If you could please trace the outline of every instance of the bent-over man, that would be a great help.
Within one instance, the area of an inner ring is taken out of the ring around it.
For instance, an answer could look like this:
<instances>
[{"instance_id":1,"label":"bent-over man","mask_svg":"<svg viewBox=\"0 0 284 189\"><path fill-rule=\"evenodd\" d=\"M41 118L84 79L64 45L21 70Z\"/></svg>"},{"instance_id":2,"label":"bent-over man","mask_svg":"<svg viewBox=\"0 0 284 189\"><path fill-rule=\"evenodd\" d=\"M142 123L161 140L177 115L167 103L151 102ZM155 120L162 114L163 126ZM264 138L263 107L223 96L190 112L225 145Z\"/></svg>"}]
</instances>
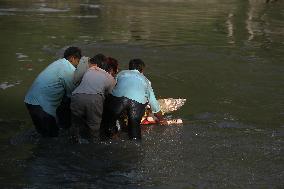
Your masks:
<instances>
[{"instance_id":1,"label":"bent-over man","mask_svg":"<svg viewBox=\"0 0 284 189\"><path fill-rule=\"evenodd\" d=\"M29 112L36 130L44 137L54 137L58 136L58 132L59 128L57 120L60 120L61 118L57 116L56 110L60 105L64 96L66 97L70 97L72 92L75 87L73 83L73 76L75 68L78 64L81 57L81 50L77 47L70 47L65 50L63 58L56 61L51 64L40 73L35 80L26 95L24 101Z\"/></svg>"},{"instance_id":2,"label":"bent-over man","mask_svg":"<svg viewBox=\"0 0 284 189\"><path fill-rule=\"evenodd\" d=\"M140 59L132 59L129 63L129 70L125 70L118 73L117 78L116 76L117 83L112 92L106 100L100 130L101 140L110 139L115 132L116 128L116 122L122 115L122 114L126 113L128 121L128 134L130 139L141 139L141 134L140 123L141 119L145 112L145 106L149 103L153 112L158 119L162 121L163 119L159 104L155 96L150 82L143 74L145 66L144 62Z\"/></svg>"}]
</instances>

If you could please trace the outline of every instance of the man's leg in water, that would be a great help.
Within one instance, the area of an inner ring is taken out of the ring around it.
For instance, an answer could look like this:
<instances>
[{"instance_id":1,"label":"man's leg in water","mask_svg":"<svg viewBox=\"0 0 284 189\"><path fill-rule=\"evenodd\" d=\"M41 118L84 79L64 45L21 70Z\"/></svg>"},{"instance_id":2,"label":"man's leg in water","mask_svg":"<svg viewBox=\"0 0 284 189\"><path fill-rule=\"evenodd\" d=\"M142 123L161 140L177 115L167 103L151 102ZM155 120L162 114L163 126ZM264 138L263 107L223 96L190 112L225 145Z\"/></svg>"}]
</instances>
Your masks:
<instances>
[{"instance_id":1,"label":"man's leg in water","mask_svg":"<svg viewBox=\"0 0 284 189\"><path fill-rule=\"evenodd\" d=\"M56 119L55 118L44 111L43 110L40 105L31 105L26 103L26 106L29 112L36 130L39 133L44 137L57 137L58 135L58 131L59 129L56 123Z\"/></svg>"},{"instance_id":2,"label":"man's leg in water","mask_svg":"<svg viewBox=\"0 0 284 189\"><path fill-rule=\"evenodd\" d=\"M130 139L139 140L141 140L141 131L140 124L143 114L144 116L146 104L142 104L134 101L133 100L129 100L129 105L128 103L129 108L128 113L128 134Z\"/></svg>"},{"instance_id":3,"label":"man's leg in water","mask_svg":"<svg viewBox=\"0 0 284 189\"><path fill-rule=\"evenodd\" d=\"M56 114L57 124L60 128L66 129L70 128L71 124L71 111L70 107L71 99L65 96L64 96L60 105L56 110Z\"/></svg>"},{"instance_id":4,"label":"man's leg in water","mask_svg":"<svg viewBox=\"0 0 284 189\"><path fill-rule=\"evenodd\" d=\"M126 104L127 100L124 100L127 98L121 97L117 97L110 95L106 98L104 105L104 109L103 112L101 125L100 128L100 136L102 140L104 140L111 139L112 135L116 132L116 122L125 108L126 108Z\"/></svg>"}]
</instances>

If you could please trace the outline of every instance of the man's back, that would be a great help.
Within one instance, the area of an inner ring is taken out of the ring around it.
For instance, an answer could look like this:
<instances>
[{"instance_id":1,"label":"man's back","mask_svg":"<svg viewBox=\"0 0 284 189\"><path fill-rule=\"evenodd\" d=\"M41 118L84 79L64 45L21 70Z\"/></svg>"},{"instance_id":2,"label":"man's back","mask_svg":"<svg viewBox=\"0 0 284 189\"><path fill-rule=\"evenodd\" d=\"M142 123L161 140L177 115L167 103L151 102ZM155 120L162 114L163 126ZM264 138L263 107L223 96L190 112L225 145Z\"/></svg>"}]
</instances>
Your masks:
<instances>
[{"instance_id":1,"label":"man's back","mask_svg":"<svg viewBox=\"0 0 284 189\"><path fill-rule=\"evenodd\" d=\"M108 73L104 70L100 68L96 67L92 67L88 69L88 70L84 75L82 80L80 84L73 92L73 94L99 94L104 95L110 93L115 84L115 81L113 77Z\"/></svg>"},{"instance_id":2,"label":"man's back","mask_svg":"<svg viewBox=\"0 0 284 189\"><path fill-rule=\"evenodd\" d=\"M117 76L117 84L113 90L112 93L114 96L121 97L123 96L136 101L140 103L145 104L148 100L149 93L148 90L149 86L150 88L149 82L146 77L137 70L124 70L126 71L121 71Z\"/></svg>"},{"instance_id":3,"label":"man's back","mask_svg":"<svg viewBox=\"0 0 284 189\"><path fill-rule=\"evenodd\" d=\"M24 102L33 105L39 105L48 113L54 116L56 115L56 109L59 105L64 94L67 93L66 95L70 95L75 86L73 84L73 74L75 67L71 64L67 60L63 58L56 61L51 64L41 72L33 83L26 96Z\"/></svg>"}]
</instances>

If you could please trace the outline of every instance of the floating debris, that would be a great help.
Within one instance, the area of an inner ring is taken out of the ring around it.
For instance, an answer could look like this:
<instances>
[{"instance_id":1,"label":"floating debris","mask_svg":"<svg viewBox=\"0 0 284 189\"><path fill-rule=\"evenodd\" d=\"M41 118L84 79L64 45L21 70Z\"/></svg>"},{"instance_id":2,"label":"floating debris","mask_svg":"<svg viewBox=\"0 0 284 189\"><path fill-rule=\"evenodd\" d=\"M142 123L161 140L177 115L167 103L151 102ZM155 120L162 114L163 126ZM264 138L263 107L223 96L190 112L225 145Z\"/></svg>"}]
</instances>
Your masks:
<instances>
[{"instance_id":1,"label":"floating debris","mask_svg":"<svg viewBox=\"0 0 284 189\"><path fill-rule=\"evenodd\" d=\"M22 53L16 53L17 58L20 59L27 58L28 56Z\"/></svg>"},{"instance_id":2,"label":"floating debris","mask_svg":"<svg viewBox=\"0 0 284 189\"><path fill-rule=\"evenodd\" d=\"M16 85L20 84L21 81L17 81L13 83L4 82L0 84L0 89L3 89L4 90L8 88L13 87Z\"/></svg>"},{"instance_id":3,"label":"floating debris","mask_svg":"<svg viewBox=\"0 0 284 189\"><path fill-rule=\"evenodd\" d=\"M80 6L86 7L90 8L97 9L101 8L101 5L89 4L80 4Z\"/></svg>"},{"instance_id":4,"label":"floating debris","mask_svg":"<svg viewBox=\"0 0 284 189\"><path fill-rule=\"evenodd\" d=\"M70 10L71 9L62 9L64 10L60 9L57 9L45 7L41 7L37 9L36 10L36 11L43 12L51 13L52 12L66 12Z\"/></svg>"}]
</instances>

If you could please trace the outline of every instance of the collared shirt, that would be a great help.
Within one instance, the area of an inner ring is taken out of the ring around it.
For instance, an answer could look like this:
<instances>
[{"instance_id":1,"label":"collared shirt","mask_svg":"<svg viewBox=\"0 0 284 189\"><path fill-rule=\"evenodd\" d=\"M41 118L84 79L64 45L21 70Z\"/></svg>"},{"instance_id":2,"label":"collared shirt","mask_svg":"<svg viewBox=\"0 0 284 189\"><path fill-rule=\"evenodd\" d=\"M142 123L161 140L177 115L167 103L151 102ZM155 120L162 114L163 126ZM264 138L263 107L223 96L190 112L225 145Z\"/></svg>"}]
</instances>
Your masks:
<instances>
[{"instance_id":1,"label":"collared shirt","mask_svg":"<svg viewBox=\"0 0 284 189\"><path fill-rule=\"evenodd\" d=\"M86 72L84 75L82 80L79 86L74 90L72 94L100 94L104 96L110 93L116 83L115 79L108 73L104 70L98 67L90 67Z\"/></svg>"},{"instance_id":2,"label":"collared shirt","mask_svg":"<svg viewBox=\"0 0 284 189\"><path fill-rule=\"evenodd\" d=\"M73 79L75 67L67 60L63 58L52 63L39 74L33 83L27 94L26 94L24 102L33 105L40 105L44 111L55 117L56 117L56 110L58 106L59 106L64 95L71 96L71 92L74 90L75 86L73 83Z\"/></svg>"},{"instance_id":3,"label":"collared shirt","mask_svg":"<svg viewBox=\"0 0 284 189\"><path fill-rule=\"evenodd\" d=\"M117 79L117 83L112 92L112 95L118 97L125 97L140 103L144 104L149 103L151 107L153 113L156 113L160 111L160 107L158 102L155 97L154 92L151 86L151 82L141 73L137 70L126 70L119 72L116 78Z\"/></svg>"},{"instance_id":4,"label":"collared shirt","mask_svg":"<svg viewBox=\"0 0 284 189\"><path fill-rule=\"evenodd\" d=\"M76 69L74 73L74 83L77 87L79 85L83 77L83 76L85 73L89 68L89 57L82 56L84 57L81 57L79 64L78 64Z\"/></svg>"}]
</instances>

